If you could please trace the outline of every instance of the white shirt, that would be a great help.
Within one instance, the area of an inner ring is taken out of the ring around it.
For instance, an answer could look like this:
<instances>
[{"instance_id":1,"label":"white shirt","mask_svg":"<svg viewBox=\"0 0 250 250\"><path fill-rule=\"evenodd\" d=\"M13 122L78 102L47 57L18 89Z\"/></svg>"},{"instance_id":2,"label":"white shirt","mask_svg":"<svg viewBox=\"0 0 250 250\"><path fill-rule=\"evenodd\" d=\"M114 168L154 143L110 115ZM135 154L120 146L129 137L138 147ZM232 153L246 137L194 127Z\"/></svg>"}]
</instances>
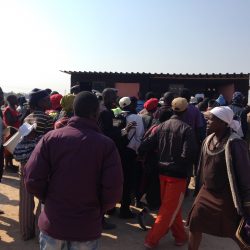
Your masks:
<instances>
[{"instance_id":1,"label":"white shirt","mask_svg":"<svg viewBox=\"0 0 250 250\"><path fill-rule=\"evenodd\" d=\"M138 149L141 143L141 141L143 137L145 131L144 130L144 126L143 122L142 117L136 114L129 114L126 118L126 123L132 122L135 121L137 125L136 126L136 127L131 129L128 134L128 138L130 141L127 147L132 149L137 152Z\"/></svg>"}]
</instances>

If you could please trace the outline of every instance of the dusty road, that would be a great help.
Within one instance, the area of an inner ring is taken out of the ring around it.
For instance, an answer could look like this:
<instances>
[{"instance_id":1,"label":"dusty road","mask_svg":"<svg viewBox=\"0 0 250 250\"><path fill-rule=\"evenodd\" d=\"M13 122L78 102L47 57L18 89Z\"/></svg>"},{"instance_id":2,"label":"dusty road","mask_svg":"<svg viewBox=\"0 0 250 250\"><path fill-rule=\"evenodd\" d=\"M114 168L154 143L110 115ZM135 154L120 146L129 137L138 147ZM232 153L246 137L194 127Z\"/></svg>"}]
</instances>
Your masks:
<instances>
[{"instance_id":1,"label":"dusty road","mask_svg":"<svg viewBox=\"0 0 250 250\"><path fill-rule=\"evenodd\" d=\"M5 214L0 216L0 250L35 250L40 248L37 240L23 241L20 239L19 232L18 215L19 179L17 174L12 174L6 173L0 185L0 209L4 210ZM125 250L129 249L136 250L144 250L143 241L146 233L139 229L138 225L135 219L125 221L120 219L116 216L112 216L109 220L117 225L117 229L104 232L101 241L100 249L105 250ZM238 249L237 245L230 239L223 239L206 235L204 235L200 250L234 250ZM179 247L175 247L173 239L169 233L160 243L158 250L170 250L178 249L180 250L187 249L187 246ZM193 201L192 197L185 199L184 206L184 214L186 215Z\"/></svg>"}]
</instances>

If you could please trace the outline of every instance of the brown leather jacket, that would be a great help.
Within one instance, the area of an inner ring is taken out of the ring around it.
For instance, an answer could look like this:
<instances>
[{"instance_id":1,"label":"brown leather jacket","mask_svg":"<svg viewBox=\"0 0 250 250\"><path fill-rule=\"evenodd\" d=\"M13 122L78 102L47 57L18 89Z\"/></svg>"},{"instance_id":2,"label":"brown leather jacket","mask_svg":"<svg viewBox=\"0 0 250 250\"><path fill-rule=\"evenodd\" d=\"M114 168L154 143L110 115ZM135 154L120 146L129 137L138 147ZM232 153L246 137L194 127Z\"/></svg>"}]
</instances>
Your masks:
<instances>
[{"instance_id":1,"label":"brown leather jacket","mask_svg":"<svg viewBox=\"0 0 250 250\"><path fill-rule=\"evenodd\" d=\"M169 120L161 124L153 135L142 142L141 146L139 148L139 154L142 154L151 150L158 149L159 165L159 174L179 178L185 178L191 174L192 166L194 162L196 151L197 153L197 146L194 133L192 128L187 124L180 119L182 118L174 114Z\"/></svg>"}]
</instances>

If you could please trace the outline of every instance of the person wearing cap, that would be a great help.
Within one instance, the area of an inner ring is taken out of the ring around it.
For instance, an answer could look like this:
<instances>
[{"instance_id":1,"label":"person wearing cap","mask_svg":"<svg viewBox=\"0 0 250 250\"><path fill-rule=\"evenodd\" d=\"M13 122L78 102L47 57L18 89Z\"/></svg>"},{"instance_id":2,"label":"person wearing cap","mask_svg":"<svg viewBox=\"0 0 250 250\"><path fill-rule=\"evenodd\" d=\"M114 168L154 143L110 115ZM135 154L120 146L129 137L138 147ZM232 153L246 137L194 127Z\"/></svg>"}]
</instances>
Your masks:
<instances>
[{"instance_id":1,"label":"person wearing cap","mask_svg":"<svg viewBox=\"0 0 250 250\"><path fill-rule=\"evenodd\" d=\"M250 228L250 162L248 150L246 143L233 131L237 131L240 125L238 121L233 120L234 114L230 108L225 106L216 107L209 111L207 123L207 128L209 135L204 142L202 148L199 167L198 168L197 184L196 188L200 190L191 210L188 217L187 224L190 229L189 246L189 250L198 250L202 237L202 233L210 234L215 236L224 237L228 237L236 240L235 236L238 225L242 216L246 218L248 222L248 228ZM250 235L249 229L245 232ZM240 248L244 248L239 244Z\"/></svg>"},{"instance_id":2,"label":"person wearing cap","mask_svg":"<svg viewBox=\"0 0 250 250\"><path fill-rule=\"evenodd\" d=\"M83 91L75 97L73 105L74 115L69 121L68 125L60 129L51 131L44 136L38 143L25 167L25 180L27 191L44 202L44 208L39 216L40 242L40 250L59 249L76 249L97 250L102 230L102 222L104 213L115 206L116 202L120 200L122 192L122 169L118 151L113 141L101 133L97 123L99 112L99 103L97 97L91 92Z\"/></svg>"},{"instance_id":3,"label":"person wearing cap","mask_svg":"<svg viewBox=\"0 0 250 250\"><path fill-rule=\"evenodd\" d=\"M24 150L26 146L28 150L32 152L35 146L42 136L53 129L53 119L48 115L44 112L51 108L50 98L47 90L43 90L35 88L29 94L29 105L32 112L23 120L31 125L36 124L36 126L29 136L25 137L19 146L23 146ZM19 220L21 236L22 240L30 240L36 236L36 227L37 229L36 220L38 215L40 211L40 201L35 215L34 213L35 204L33 195L27 192L24 182L24 169L28 158L26 158L21 161L20 174L20 193L19 216ZM26 155L30 155L30 153Z\"/></svg>"},{"instance_id":4,"label":"person wearing cap","mask_svg":"<svg viewBox=\"0 0 250 250\"><path fill-rule=\"evenodd\" d=\"M145 101L143 102L145 102L152 98L156 98L156 96L154 92L150 91L151 92L147 92L145 95ZM138 114L143 115L143 114L148 112L144 107L144 103L143 105L143 109L138 113L137 111Z\"/></svg>"},{"instance_id":5,"label":"person wearing cap","mask_svg":"<svg viewBox=\"0 0 250 250\"><path fill-rule=\"evenodd\" d=\"M192 129L189 125L182 121L182 117L187 110L188 106L187 99L178 97L172 101L172 107L174 114L170 119L160 124L154 134L143 142L139 148L139 153L143 154L148 151L157 149L159 159L158 163L159 169L161 192L161 206L154 224L148 233L145 240L145 248L150 249L156 247L162 237L171 230L175 240L175 244L178 246L184 245L187 240L187 236L185 232L182 220L182 215L181 208L184 198L187 180L186 180L193 163L196 152L196 146L194 133Z\"/></svg>"},{"instance_id":6,"label":"person wearing cap","mask_svg":"<svg viewBox=\"0 0 250 250\"><path fill-rule=\"evenodd\" d=\"M156 98L152 98L148 100L144 103L144 110L145 108L147 112L145 112L142 114L139 115L142 117L145 131L146 131L150 128L154 121L154 114L156 111L158 107L158 99Z\"/></svg>"},{"instance_id":7,"label":"person wearing cap","mask_svg":"<svg viewBox=\"0 0 250 250\"><path fill-rule=\"evenodd\" d=\"M131 130L127 133L123 128L123 131L126 135L128 140L127 144L124 148L123 152L121 155L124 176L123 195L121 203L120 212L120 217L125 219L129 218L133 218L134 216L130 209L131 201L131 196L134 191L135 193L136 171L136 166L137 150L140 145L142 138L144 134L144 127L142 117L136 114L136 102L131 101L131 97L124 97L119 100L119 105L122 110L126 121L126 125L133 123L134 125Z\"/></svg>"}]
</instances>

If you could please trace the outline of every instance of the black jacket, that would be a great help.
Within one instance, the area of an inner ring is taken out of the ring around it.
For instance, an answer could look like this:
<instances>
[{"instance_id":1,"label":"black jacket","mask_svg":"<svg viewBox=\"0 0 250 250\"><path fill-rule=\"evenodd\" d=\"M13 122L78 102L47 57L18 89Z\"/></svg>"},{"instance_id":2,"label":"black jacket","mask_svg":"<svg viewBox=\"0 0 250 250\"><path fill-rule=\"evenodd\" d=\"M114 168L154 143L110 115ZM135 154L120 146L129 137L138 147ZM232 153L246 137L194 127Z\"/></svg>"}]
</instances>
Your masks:
<instances>
[{"instance_id":1,"label":"black jacket","mask_svg":"<svg viewBox=\"0 0 250 250\"><path fill-rule=\"evenodd\" d=\"M191 174L192 166L194 162L196 151L197 153L197 146L194 133L191 127L180 119L178 116L174 115L169 120L159 125L157 130L154 135L144 140L139 148L139 154L142 154L151 150L156 149L158 150L159 164L159 174L179 178L185 178Z\"/></svg>"}]
</instances>

